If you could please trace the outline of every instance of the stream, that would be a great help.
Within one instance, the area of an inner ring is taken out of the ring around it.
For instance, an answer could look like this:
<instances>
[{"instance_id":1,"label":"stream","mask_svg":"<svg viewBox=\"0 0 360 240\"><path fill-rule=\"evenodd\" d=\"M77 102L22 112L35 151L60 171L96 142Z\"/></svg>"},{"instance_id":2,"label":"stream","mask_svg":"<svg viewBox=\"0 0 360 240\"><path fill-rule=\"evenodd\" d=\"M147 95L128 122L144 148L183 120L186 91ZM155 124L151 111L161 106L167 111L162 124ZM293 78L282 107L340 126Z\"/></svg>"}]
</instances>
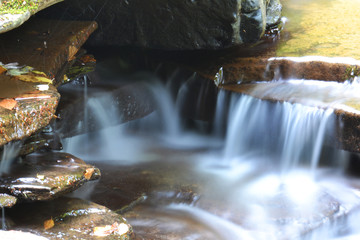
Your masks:
<instances>
[{"instance_id":1,"label":"stream","mask_svg":"<svg viewBox=\"0 0 360 240\"><path fill-rule=\"evenodd\" d=\"M96 202L122 214L133 227L138 239L352 239L344 236L357 234L358 208L360 203L359 180L351 175L351 163L358 160L358 155L334 148L336 124L333 110L285 102L274 102L256 99L250 96L219 90L215 99L213 119L207 121L186 118L182 113L190 106L184 101L194 95L188 86L200 81L201 89L209 86L195 75L184 79L174 76L164 83L155 75L149 73L140 75L116 76L123 81L112 82L110 78L101 79L101 83L108 87L98 87L87 80L89 93L84 92L83 84L78 84L78 95L86 98L85 110L87 119L80 120L79 129L84 122L91 122L100 130L63 139L64 151L73 154L98 167L103 172L100 182L89 183L70 195ZM142 118L119 124L115 120L124 118L113 104L112 95L107 92L109 85L120 87L129 82L135 88L143 87L156 107L154 112ZM201 103L201 90L194 93L200 98L194 102ZM282 87L283 94L289 92L291 88ZM142 81L152 79L152 85ZM208 107L196 104L203 109ZM271 87L266 93L271 94ZM74 83L70 88L74 91Z\"/></svg>"}]
</instances>

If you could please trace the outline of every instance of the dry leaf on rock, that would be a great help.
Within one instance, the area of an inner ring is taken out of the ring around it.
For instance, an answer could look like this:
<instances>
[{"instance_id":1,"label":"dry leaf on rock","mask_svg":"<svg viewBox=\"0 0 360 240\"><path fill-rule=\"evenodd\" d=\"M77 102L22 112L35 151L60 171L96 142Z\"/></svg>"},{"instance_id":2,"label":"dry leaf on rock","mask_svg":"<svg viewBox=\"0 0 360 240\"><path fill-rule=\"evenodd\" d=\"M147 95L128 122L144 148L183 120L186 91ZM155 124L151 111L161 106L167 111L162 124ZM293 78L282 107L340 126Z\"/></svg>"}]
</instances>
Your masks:
<instances>
[{"instance_id":1,"label":"dry leaf on rock","mask_svg":"<svg viewBox=\"0 0 360 240\"><path fill-rule=\"evenodd\" d=\"M52 84L52 80L49 79L45 77L40 76L28 75L20 75L16 76L16 79L23 81L29 82L44 83Z\"/></svg>"},{"instance_id":2,"label":"dry leaf on rock","mask_svg":"<svg viewBox=\"0 0 360 240\"><path fill-rule=\"evenodd\" d=\"M0 74L2 74L8 70L0 65Z\"/></svg>"},{"instance_id":3,"label":"dry leaf on rock","mask_svg":"<svg viewBox=\"0 0 360 240\"><path fill-rule=\"evenodd\" d=\"M44 221L44 229L47 230L53 228L55 224L52 218L51 219Z\"/></svg>"},{"instance_id":4,"label":"dry leaf on rock","mask_svg":"<svg viewBox=\"0 0 360 240\"><path fill-rule=\"evenodd\" d=\"M86 168L84 175L85 179L90 180L95 170L93 169L95 168L88 168L87 170Z\"/></svg>"},{"instance_id":5,"label":"dry leaf on rock","mask_svg":"<svg viewBox=\"0 0 360 240\"><path fill-rule=\"evenodd\" d=\"M93 231L93 233L95 236L104 237L109 235L112 234L122 235L127 233L129 231L129 227L127 224L123 223L118 224L120 223L115 222L115 223L111 225L107 225L103 227L95 227Z\"/></svg>"},{"instance_id":6,"label":"dry leaf on rock","mask_svg":"<svg viewBox=\"0 0 360 240\"><path fill-rule=\"evenodd\" d=\"M17 104L17 101L13 99L9 98L5 99L4 99L0 101L0 107L7 108L5 109L11 110L15 108Z\"/></svg>"}]
</instances>

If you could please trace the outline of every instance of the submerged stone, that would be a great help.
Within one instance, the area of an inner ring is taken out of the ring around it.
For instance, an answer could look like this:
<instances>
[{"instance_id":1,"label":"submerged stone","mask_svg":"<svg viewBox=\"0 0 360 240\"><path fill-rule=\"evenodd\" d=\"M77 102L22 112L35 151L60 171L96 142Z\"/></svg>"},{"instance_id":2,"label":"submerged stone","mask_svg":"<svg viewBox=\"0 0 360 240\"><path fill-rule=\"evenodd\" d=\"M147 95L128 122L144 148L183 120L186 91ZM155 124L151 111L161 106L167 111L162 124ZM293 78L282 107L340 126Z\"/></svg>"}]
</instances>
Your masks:
<instances>
[{"instance_id":1,"label":"submerged stone","mask_svg":"<svg viewBox=\"0 0 360 240\"><path fill-rule=\"evenodd\" d=\"M274 5L281 9L279 0L264 1L260 0L245 0L185 1L172 0L168 1L158 0L144 1L140 0L122 1L95 1L91 2L82 0L67 1L54 7L44 14L53 17L62 13L61 9L66 9L67 15L70 19L79 18L89 20L96 19L102 31L96 32L90 40L88 44L99 45L134 45L151 48L176 50L191 49L217 49L257 41L263 36L268 21L270 26L280 17L281 11L274 11Z\"/></svg>"},{"instance_id":2,"label":"submerged stone","mask_svg":"<svg viewBox=\"0 0 360 240\"><path fill-rule=\"evenodd\" d=\"M95 180L100 178L100 170L93 166L86 164L84 161L69 154L60 152L50 152L46 153L36 153L28 155L21 161L19 160L11 165L9 172L3 174L0 180L0 191L8 193L22 200L30 201L49 200L70 192L78 188L84 183L90 180Z\"/></svg>"},{"instance_id":3,"label":"submerged stone","mask_svg":"<svg viewBox=\"0 0 360 240\"><path fill-rule=\"evenodd\" d=\"M122 216L115 213L103 206L94 203L79 199L67 198L60 198L53 201L35 203L18 205L15 209L9 209L6 213L7 217L11 219L15 224L9 228L15 230L30 231L38 235L51 239L116 239L125 240L134 239L134 235L132 228Z\"/></svg>"},{"instance_id":4,"label":"submerged stone","mask_svg":"<svg viewBox=\"0 0 360 240\"><path fill-rule=\"evenodd\" d=\"M60 117L54 122L53 127L60 137L68 137L77 135L88 132L93 132L108 127L113 126L133 120L139 119L149 114L154 111L155 106L148 88L141 82L135 82L131 83L127 82L117 82L110 79L99 77L99 72L94 73L66 84L58 88L62 98L57 111ZM87 85L87 91L84 95L84 85ZM84 126L84 121L88 122Z\"/></svg>"}]
</instances>

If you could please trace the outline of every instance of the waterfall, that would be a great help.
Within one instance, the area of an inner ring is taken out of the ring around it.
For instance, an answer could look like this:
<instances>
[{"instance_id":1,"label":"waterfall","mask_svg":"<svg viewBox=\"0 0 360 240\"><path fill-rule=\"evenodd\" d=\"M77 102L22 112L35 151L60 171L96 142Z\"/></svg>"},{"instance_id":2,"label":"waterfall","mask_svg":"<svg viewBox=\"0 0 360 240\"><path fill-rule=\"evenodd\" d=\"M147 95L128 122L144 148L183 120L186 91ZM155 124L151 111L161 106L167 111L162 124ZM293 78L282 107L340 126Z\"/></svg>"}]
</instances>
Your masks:
<instances>
[{"instance_id":1,"label":"waterfall","mask_svg":"<svg viewBox=\"0 0 360 240\"><path fill-rule=\"evenodd\" d=\"M237 157L251 154L263 159L271 157L277 163L281 173L285 174L296 167L302 164L309 164L314 172L316 169L326 137L332 134L335 128L333 109L322 109L284 102L272 102L260 100L246 95L242 95L233 97L230 104L229 121L226 137L224 153L225 161L230 161Z\"/></svg>"},{"instance_id":2,"label":"waterfall","mask_svg":"<svg viewBox=\"0 0 360 240\"><path fill-rule=\"evenodd\" d=\"M21 143L13 142L7 143L9 144L4 145L0 161L0 175L1 177L4 173L8 173L10 170L11 165L18 155L20 148Z\"/></svg>"}]
</instances>

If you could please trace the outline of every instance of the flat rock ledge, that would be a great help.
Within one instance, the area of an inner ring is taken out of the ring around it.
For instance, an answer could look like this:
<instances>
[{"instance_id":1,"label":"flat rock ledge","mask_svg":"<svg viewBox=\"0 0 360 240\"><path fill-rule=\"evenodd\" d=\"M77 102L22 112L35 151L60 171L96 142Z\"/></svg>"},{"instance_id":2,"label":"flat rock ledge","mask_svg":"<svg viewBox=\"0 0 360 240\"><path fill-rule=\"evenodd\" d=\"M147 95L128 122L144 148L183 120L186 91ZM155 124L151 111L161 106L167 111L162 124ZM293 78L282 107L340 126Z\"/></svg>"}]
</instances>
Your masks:
<instances>
[{"instance_id":1,"label":"flat rock ledge","mask_svg":"<svg viewBox=\"0 0 360 240\"><path fill-rule=\"evenodd\" d=\"M316 80L343 82L347 80L351 80L358 75L360 75L360 61L352 58L340 58L309 56L307 57L276 57L272 58L262 57L244 57L229 59L206 68L193 70L199 70L199 74L205 77L205 78L214 79L217 85L221 85L245 83L250 83L262 81L297 79Z\"/></svg>"},{"instance_id":2,"label":"flat rock ledge","mask_svg":"<svg viewBox=\"0 0 360 240\"><path fill-rule=\"evenodd\" d=\"M22 201L37 201L50 200L75 190L88 181L95 180L100 178L100 170L93 166L85 163L84 161L69 154L60 152L48 152L46 153L36 153L28 155L21 161L17 161L11 165L9 170L1 175L0 182L0 192L6 193L13 196Z\"/></svg>"},{"instance_id":3,"label":"flat rock ledge","mask_svg":"<svg viewBox=\"0 0 360 240\"><path fill-rule=\"evenodd\" d=\"M40 82L34 83L26 82L12 78L12 76L0 75L0 84L2 89L0 92L0 104L0 147L11 141L22 139L29 136L49 124L52 119L53 119L60 96L56 89L51 85L46 84ZM23 77L26 75L20 75Z\"/></svg>"},{"instance_id":4,"label":"flat rock ledge","mask_svg":"<svg viewBox=\"0 0 360 240\"><path fill-rule=\"evenodd\" d=\"M79 49L83 45L90 35L98 27L95 21L55 21L37 18L33 18L20 27L12 31L0 35L0 45L7 47L0 49L0 61L4 63L17 63L21 66L30 66L39 71L43 72L51 79L58 81L64 80L64 75L67 66L72 64Z\"/></svg>"}]
</instances>

